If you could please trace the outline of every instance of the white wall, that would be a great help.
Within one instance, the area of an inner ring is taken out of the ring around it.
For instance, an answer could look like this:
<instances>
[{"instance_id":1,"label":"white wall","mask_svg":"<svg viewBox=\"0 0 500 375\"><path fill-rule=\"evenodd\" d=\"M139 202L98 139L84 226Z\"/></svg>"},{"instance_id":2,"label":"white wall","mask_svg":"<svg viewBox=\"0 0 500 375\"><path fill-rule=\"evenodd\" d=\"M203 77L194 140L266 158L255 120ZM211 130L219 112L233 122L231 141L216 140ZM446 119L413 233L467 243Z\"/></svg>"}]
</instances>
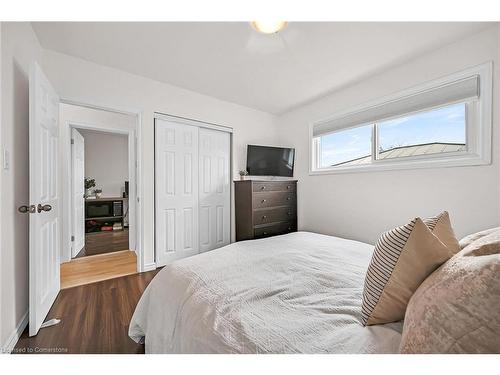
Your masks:
<instances>
[{"instance_id":1,"label":"white wall","mask_svg":"<svg viewBox=\"0 0 500 375\"><path fill-rule=\"evenodd\" d=\"M102 189L102 197L121 197L124 190L125 181L128 180L128 136L126 135L101 132L89 130L78 129L84 138L85 144L85 176L96 180L96 188Z\"/></svg>"},{"instance_id":2,"label":"white wall","mask_svg":"<svg viewBox=\"0 0 500 375\"><path fill-rule=\"evenodd\" d=\"M60 95L63 99L106 107L141 112L141 156L143 185L141 198L143 219L143 234L142 245L144 256L144 264L151 265L154 261L154 138L153 115L157 112L189 118L231 127L234 129L233 140L233 172L243 167L245 162L246 143L274 144L277 137L274 116L258 111L148 79L51 51L43 50L42 67Z\"/></svg>"},{"instance_id":3,"label":"white wall","mask_svg":"<svg viewBox=\"0 0 500 375\"><path fill-rule=\"evenodd\" d=\"M500 81L499 28L495 27L476 35L364 80L321 99L287 113L278 119L281 142L296 147L296 176L299 180L298 201L298 217L300 229L351 238L371 243L375 242L381 232L406 222L411 217L433 215L444 209L449 211L458 236L500 224L500 155L498 151L500 146L500 107L498 100L500 93ZM494 60L493 165L484 166L374 172L312 176L308 174L309 127L311 123L327 118L335 113L410 87L490 60Z\"/></svg>"},{"instance_id":4,"label":"white wall","mask_svg":"<svg viewBox=\"0 0 500 375\"><path fill-rule=\"evenodd\" d=\"M41 56L41 48L30 25L26 23L3 23L1 25L1 65L2 71L1 90L2 110L0 136L2 152L5 148L9 154L10 166L8 170L1 169L1 222L0 226L1 248L1 299L0 304L1 316L0 323L1 327L0 350L14 338L16 328L22 323L28 308L28 215L17 213L18 206L29 204L28 153L29 97L28 85L30 64Z\"/></svg>"}]
</instances>

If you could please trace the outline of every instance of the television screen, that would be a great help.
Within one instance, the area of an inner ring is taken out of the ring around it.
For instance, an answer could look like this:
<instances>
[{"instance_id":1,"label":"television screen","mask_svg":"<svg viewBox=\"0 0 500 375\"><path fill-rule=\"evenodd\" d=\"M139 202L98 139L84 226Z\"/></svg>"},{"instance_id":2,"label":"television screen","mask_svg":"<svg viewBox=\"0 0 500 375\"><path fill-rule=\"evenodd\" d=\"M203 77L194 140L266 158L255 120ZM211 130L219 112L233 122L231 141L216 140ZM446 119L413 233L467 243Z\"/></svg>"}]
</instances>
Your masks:
<instances>
[{"instance_id":1,"label":"television screen","mask_svg":"<svg viewBox=\"0 0 500 375\"><path fill-rule=\"evenodd\" d=\"M294 157L294 148L285 148L251 145L247 145L247 171L249 175L256 176L276 176L293 177Z\"/></svg>"}]
</instances>

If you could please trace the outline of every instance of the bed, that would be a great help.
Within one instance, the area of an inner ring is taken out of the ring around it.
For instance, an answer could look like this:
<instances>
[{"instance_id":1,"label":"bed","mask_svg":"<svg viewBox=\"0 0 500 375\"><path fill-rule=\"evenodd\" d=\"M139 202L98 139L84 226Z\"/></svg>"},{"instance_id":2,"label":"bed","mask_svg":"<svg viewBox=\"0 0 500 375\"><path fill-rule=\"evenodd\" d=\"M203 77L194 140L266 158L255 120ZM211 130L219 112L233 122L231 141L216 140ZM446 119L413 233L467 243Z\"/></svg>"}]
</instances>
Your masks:
<instances>
[{"instance_id":1,"label":"bed","mask_svg":"<svg viewBox=\"0 0 500 375\"><path fill-rule=\"evenodd\" d=\"M364 278L373 250L372 245L340 238L306 232L298 232L264 239L234 243L219 249L174 262L160 271L146 289L137 306L129 326L129 335L135 342L145 342L145 353L397 353L401 338L402 324L396 323L366 327L361 324L361 306Z\"/></svg>"}]
</instances>

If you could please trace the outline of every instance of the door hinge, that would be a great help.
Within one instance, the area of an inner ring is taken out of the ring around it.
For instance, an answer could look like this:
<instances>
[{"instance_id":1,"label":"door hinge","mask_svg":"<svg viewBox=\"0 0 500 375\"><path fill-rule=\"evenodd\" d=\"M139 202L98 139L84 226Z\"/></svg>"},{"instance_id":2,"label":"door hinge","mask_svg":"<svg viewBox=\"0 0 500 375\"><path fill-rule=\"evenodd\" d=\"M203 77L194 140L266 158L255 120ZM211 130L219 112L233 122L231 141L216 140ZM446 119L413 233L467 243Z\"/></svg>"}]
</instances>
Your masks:
<instances>
[{"instance_id":1,"label":"door hinge","mask_svg":"<svg viewBox=\"0 0 500 375\"><path fill-rule=\"evenodd\" d=\"M74 139L71 139L71 143L73 146L74 142Z\"/></svg>"},{"instance_id":2,"label":"door hinge","mask_svg":"<svg viewBox=\"0 0 500 375\"><path fill-rule=\"evenodd\" d=\"M72 234L71 238L71 242L74 242L75 240L75 238Z\"/></svg>"}]
</instances>

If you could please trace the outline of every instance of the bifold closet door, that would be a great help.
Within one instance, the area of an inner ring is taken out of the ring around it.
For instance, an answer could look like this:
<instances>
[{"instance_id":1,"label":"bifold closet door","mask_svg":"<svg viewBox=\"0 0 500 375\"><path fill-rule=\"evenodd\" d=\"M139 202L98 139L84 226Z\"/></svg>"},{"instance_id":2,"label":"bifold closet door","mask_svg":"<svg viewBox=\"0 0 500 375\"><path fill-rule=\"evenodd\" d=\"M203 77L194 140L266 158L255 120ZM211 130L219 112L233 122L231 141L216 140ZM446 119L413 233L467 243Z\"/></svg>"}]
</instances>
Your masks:
<instances>
[{"instance_id":1,"label":"bifold closet door","mask_svg":"<svg viewBox=\"0 0 500 375\"><path fill-rule=\"evenodd\" d=\"M204 128L200 128L199 133L199 224L200 252L211 250L226 245L230 243L230 133Z\"/></svg>"},{"instance_id":2,"label":"bifold closet door","mask_svg":"<svg viewBox=\"0 0 500 375\"><path fill-rule=\"evenodd\" d=\"M162 266L174 260L197 254L199 252L198 189L199 127L191 126L163 120L156 120L155 133L155 202L156 258L157 266Z\"/></svg>"}]
</instances>

